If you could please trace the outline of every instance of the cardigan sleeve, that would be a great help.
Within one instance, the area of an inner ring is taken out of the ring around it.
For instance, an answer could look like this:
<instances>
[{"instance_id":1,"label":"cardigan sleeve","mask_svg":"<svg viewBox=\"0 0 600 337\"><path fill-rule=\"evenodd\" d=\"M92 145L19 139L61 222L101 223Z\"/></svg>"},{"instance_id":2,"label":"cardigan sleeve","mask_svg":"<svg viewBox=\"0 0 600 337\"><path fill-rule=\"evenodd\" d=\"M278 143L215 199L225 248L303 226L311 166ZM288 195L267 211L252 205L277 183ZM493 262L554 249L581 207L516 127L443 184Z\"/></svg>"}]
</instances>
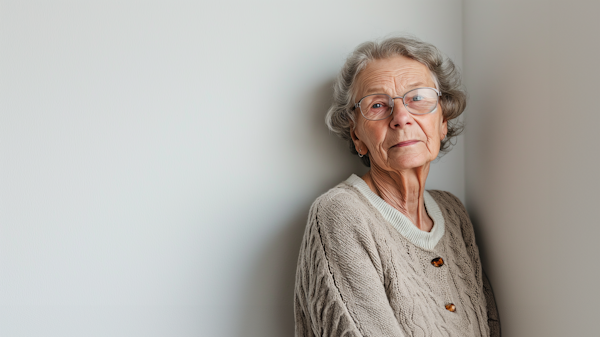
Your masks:
<instances>
[{"instance_id":1,"label":"cardigan sleeve","mask_svg":"<svg viewBox=\"0 0 600 337\"><path fill-rule=\"evenodd\" d=\"M490 337L500 337L501 335L499 315L498 312L494 294L489 280L484 271L483 273L483 282L484 294L486 299L488 319L488 323L490 330Z\"/></svg>"},{"instance_id":2,"label":"cardigan sleeve","mask_svg":"<svg viewBox=\"0 0 600 337\"><path fill-rule=\"evenodd\" d=\"M499 316L494 296L490 282L483 270L481 266L479 251L476 243L474 229L468 213L461 201L455 196L448 192L443 192L448 195L451 202L456 206L453 207L457 214L462 220L461 222L462 226L461 230L465 244L478 278L480 280L483 291L483 296L486 302L486 307L490 337L501 337Z\"/></svg>"},{"instance_id":3,"label":"cardigan sleeve","mask_svg":"<svg viewBox=\"0 0 600 337\"><path fill-rule=\"evenodd\" d=\"M345 206L344 196L326 199L322 197L312 205L299 256L296 278L295 293L295 313L296 337L313 336L374 336L405 336L403 329L398 322L388 300L383 283L383 273L376 245L365 221L357 211Z\"/></svg>"}]
</instances>

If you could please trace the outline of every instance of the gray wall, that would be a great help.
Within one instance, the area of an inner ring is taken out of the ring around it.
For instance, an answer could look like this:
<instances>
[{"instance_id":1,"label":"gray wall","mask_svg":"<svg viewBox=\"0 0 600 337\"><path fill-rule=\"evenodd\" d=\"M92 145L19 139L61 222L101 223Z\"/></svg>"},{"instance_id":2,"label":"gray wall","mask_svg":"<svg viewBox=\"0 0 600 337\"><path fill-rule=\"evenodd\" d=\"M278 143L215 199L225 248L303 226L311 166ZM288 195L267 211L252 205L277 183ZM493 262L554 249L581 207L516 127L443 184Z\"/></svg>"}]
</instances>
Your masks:
<instances>
[{"instance_id":1,"label":"gray wall","mask_svg":"<svg viewBox=\"0 0 600 337\"><path fill-rule=\"evenodd\" d=\"M412 33L436 45L463 67L470 96L466 134L453 151L432 167L427 187L449 190L466 201L477 231L484 267L494 284L505 336L562 336L595 334L600 298L594 288L600 275L594 263L600 224L592 213L598 206L600 150L595 149L600 112L595 101L599 88L598 3L593 1L549 2L412 1L244 2L239 0L225 3L155 2L63 2L1 1L0 6L0 309L0 336L286 336L292 332L292 292L297 252L308 208L314 198L352 173L365 171L325 127L322 119L330 100L332 80L348 52L361 41L394 33Z\"/></svg>"},{"instance_id":2,"label":"gray wall","mask_svg":"<svg viewBox=\"0 0 600 337\"><path fill-rule=\"evenodd\" d=\"M469 210L475 223L484 266L493 283L500 312L504 336L598 336L600 294L597 290L600 272L596 265L600 227L597 212L600 206L600 151L598 147L598 129L600 125L600 110L598 106L600 67L600 22L598 18L600 3L596 1L496 1L465 1L464 6L464 53L465 77L470 96L467 118L466 147L467 201Z\"/></svg>"},{"instance_id":3,"label":"gray wall","mask_svg":"<svg viewBox=\"0 0 600 337\"><path fill-rule=\"evenodd\" d=\"M354 156L324 127L323 118L330 101L332 81L348 53L360 42L392 33L412 33L434 44L462 65L462 10L460 1L274 1L186 2L88 1L82 2L0 1L0 275L0 336L290 336L293 330L292 297L296 258L308 210L313 199L351 174L365 171ZM455 150L432 167L428 187L446 189L465 199L463 142Z\"/></svg>"}]
</instances>

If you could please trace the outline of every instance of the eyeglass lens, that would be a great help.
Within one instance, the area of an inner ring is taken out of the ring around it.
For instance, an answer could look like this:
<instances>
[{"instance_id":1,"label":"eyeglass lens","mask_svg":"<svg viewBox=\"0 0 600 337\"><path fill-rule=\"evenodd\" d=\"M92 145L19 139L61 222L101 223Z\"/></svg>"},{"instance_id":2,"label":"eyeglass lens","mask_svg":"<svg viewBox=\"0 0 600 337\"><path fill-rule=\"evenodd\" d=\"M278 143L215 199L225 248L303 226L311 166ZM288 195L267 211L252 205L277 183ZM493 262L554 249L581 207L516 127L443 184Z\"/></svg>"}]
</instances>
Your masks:
<instances>
[{"instance_id":1,"label":"eyeglass lens","mask_svg":"<svg viewBox=\"0 0 600 337\"><path fill-rule=\"evenodd\" d=\"M403 103L408 111L413 114L426 114L431 112L436 108L438 100L438 93L434 90L430 88L417 88L406 93L403 99ZM370 120L378 120L387 118L391 114L394 104L394 100L388 94L376 94L372 95L368 95L361 100L359 106L364 117Z\"/></svg>"}]
</instances>

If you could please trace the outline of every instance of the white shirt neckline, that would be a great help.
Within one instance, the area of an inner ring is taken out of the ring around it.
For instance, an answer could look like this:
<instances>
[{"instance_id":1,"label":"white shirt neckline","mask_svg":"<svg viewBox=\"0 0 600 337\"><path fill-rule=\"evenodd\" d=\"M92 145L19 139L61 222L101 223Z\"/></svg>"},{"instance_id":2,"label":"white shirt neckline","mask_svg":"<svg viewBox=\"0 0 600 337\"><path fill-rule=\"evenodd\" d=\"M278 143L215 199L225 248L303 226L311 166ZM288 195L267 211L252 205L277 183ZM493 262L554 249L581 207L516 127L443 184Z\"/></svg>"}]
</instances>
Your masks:
<instances>
[{"instance_id":1,"label":"white shirt neckline","mask_svg":"<svg viewBox=\"0 0 600 337\"><path fill-rule=\"evenodd\" d=\"M434 223L432 230L428 232L423 231L416 227L406 216L386 202L371 190L364 180L353 173L345 182L354 187L362 194L401 235L415 245L427 250L433 250L436 245L443 236L445 229L445 221L439 206L427 191L424 192L424 202L427 213Z\"/></svg>"}]
</instances>

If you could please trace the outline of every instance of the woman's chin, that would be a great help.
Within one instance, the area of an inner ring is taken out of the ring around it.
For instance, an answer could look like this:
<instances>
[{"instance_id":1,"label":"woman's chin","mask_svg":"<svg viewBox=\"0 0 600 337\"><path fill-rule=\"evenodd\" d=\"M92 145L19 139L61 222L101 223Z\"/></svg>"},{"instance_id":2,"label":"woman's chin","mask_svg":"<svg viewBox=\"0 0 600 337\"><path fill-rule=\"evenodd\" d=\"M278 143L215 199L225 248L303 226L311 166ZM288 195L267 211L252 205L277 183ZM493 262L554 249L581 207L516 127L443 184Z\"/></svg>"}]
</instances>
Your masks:
<instances>
[{"instance_id":1,"label":"woman's chin","mask_svg":"<svg viewBox=\"0 0 600 337\"><path fill-rule=\"evenodd\" d=\"M390 158L389 165L393 170L404 170L420 168L426 165L430 162L428 156L420 155L403 155L396 158Z\"/></svg>"}]
</instances>

